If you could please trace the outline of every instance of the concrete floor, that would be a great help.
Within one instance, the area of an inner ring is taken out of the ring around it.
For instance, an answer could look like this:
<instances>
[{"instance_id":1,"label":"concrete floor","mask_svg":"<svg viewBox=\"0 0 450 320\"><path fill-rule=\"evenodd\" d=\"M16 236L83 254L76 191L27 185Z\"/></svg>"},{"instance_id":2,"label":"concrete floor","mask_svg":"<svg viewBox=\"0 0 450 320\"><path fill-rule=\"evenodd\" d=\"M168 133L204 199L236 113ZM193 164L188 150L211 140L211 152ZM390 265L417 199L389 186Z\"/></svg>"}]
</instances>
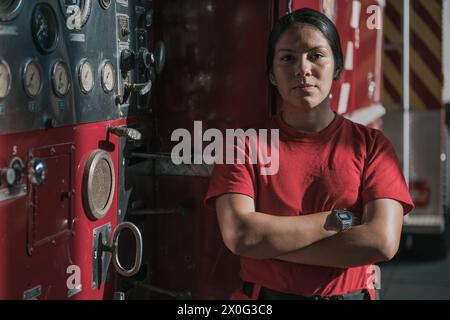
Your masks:
<instances>
[{"instance_id":1,"label":"concrete floor","mask_svg":"<svg viewBox=\"0 0 450 320\"><path fill-rule=\"evenodd\" d=\"M391 261L379 265L381 269L381 294L383 300L437 300L450 299L450 252L445 260L435 261L422 261L402 251Z\"/></svg>"}]
</instances>

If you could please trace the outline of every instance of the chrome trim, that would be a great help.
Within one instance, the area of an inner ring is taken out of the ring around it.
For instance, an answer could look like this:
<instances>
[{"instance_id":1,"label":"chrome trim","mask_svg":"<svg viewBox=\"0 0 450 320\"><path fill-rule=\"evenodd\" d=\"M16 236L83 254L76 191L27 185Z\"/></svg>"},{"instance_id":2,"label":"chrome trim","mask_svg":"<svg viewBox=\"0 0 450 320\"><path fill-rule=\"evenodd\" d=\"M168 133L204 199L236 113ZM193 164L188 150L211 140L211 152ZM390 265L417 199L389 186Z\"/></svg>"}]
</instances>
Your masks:
<instances>
[{"instance_id":1,"label":"chrome trim","mask_svg":"<svg viewBox=\"0 0 450 320\"><path fill-rule=\"evenodd\" d=\"M94 220L98 220L104 217L108 212L112 204L113 199L115 191L115 174L114 165L111 156L106 152L102 150L97 150L92 152L89 158L86 163L84 170L83 176L82 193L84 208L87 215ZM100 160L105 160L108 164L110 169L111 181L111 187L109 197L106 204L104 208L100 210L97 210L90 196L92 192L93 186L92 187L94 170L97 164Z\"/></svg>"}]
</instances>

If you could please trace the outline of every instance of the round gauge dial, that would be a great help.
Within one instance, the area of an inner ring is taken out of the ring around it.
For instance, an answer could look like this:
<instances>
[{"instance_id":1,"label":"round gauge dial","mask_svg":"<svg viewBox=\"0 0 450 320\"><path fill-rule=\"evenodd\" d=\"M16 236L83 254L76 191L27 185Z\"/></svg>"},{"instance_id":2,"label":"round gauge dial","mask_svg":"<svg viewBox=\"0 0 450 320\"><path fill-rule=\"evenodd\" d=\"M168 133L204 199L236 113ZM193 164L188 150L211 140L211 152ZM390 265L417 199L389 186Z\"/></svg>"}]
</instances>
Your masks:
<instances>
[{"instance_id":1,"label":"round gauge dial","mask_svg":"<svg viewBox=\"0 0 450 320\"><path fill-rule=\"evenodd\" d=\"M109 93L113 91L115 86L115 69L113 65L110 61L106 61L103 65L101 72L101 81L103 89L106 93Z\"/></svg>"},{"instance_id":2,"label":"round gauge dial","mask_svg":"<svg viewBox=\"0 0 450 320\"><path fill-rule=\"evenodd\" d=\"M42 73L41 68L38 63L34 59L26 64L24 69L23 80L24 88L26 93L30 98L34 98L40 93L42 86Z\"/></svg>"},{"instance_id":3,"label":"round gauge dial","mask_svg":"<svg viewBox=\"0 0 450 320\"><path fill-rule=\"evenodd\" d=\"M23 0L0 0L0 21L9 21L15 18L20 12L21 8L23 4Z\"/></svg>"},{"instance_id":4,"label":"round gauge dial","mask_svg":"<svg viewBox=\"0 0 450 320\"><path fill-rule=\"evenodd\" d=\"M5 61L0 58L0 99L5 98L8 94L10 90L11 86L11 74L10 69L8 65Z\"/></svg>"},{"instance_id":5,"label":"round gauge dial","mask_svg":"<svg viewBox=\"0 0 450 320\"><path fill-rule=\"evenodd\" d=\"M33 38L35 42L37 47L41 52L46 53L53 51L56 47L58 40L58 25L56 16L53 10L49 5L44 3L39 3L35 8L33 12L32 19L32 30Z\"/></svg>"},{"instance_id":6,"label":"round gauge dial","mask_svg":"<svg viewBox=\"0 0 450 320\"><path fill-rule=\"evenodd\" d=\"M82 60L80 64L78 72L79 82L82 92L86 94L92 91L92 90L94 86L94 74L92 65L86 60Z\"/></svg>"},{"instance_id":7,"label":"round gauge dial","mask_svg":"<svg viewBox=\"0 0 450 320\"><path fill-rule=\"evenodd\" d=\"M69 74L67 66L64 62L60 61L59 61L54 64L54 65L52 69L52 81L53 89L55 93L58 97L62 97L66 96L69 90L70 86L70 81Z\"/></svg>"}]
</instances>

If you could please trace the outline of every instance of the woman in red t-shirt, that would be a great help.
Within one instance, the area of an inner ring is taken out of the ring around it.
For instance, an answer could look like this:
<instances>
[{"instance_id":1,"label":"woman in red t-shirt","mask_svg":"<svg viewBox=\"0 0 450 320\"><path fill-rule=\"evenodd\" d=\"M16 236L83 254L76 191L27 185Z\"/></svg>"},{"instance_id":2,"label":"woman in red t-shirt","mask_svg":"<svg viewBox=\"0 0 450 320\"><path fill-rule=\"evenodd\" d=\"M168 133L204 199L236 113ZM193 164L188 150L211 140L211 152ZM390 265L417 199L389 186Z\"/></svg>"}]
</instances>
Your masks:
<instances>
[{"instance_id":1,"label":"woman in red t-shirt","mask_svg":"<svg viewBox=\"0 0 450 320\"><path fill-rule=\"evenodd\" d=\"M248 164L215 165L206 200L207 205L215 208L224 242L231 251L241 257L241 275L244 285L233 298L274 299L365 299L375 297L373 263L390 260L398 251L403 218L413 207L411 199L393 148L380 131L355 124L332 111L330 104L330 94L333 81L338 79L344 65L339 36L335 26L325 15L311 9L300 9L281 18L276 24L270 36L267 62L270 81L277 89L282 100L282 110L274 121L275 127L280 130L279 154L279 173L269 176L262 176L256 167Z\"/></svg>"}]
</instances>

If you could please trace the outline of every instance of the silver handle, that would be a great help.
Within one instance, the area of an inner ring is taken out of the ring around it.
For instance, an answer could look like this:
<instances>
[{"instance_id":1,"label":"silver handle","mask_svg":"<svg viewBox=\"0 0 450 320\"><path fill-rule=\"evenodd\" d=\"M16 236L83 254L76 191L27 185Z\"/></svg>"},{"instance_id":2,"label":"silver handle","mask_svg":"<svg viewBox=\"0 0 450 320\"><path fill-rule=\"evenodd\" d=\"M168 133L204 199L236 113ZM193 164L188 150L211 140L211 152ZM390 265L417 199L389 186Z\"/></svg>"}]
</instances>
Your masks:
<instances>
[{"instance_id":1,"label":"silver handle","mask_svg":"<svg viewBox=\"0 0 450 320\"><path fill-rule=\"evenodd\" d=\"M116 227L112 240L112 247L111 245L112 253L112 262L117 272L121 275L125 277L130 277L134 275L139 271L142 264L143 242L141 233L137 227L133 223L129 222L123 222ZM135 262L132 268L128 270L122 267L119 260L118 253L118 241L120 234L120 232L125 229L129 229L133 234L135 238L136 247Z\"/></svg>"},{"instance_id":2,"label":"silver handle","mask_svg":"<svg viewBox=\"0 0 450 320\"><path fill-rule=\"evenodd\" d=\"M116 135L120 137L125 137L131 140L133 140L138 141L142 139L142 135L137 129L129 128L125 126L121 126L117 127L112 127L108 129L111 133Z\"/></svg>"},{"instance_id":3,"label":"silver handle","mask_svg":"<svg viewBox=\"0 0 450 320\"><path fill-rule=\"evenodd\" d=\"M152 80L150 80L146 83L135 84L129 85L129 90L133 91L131 92L136 92L140 95L143 96L147 94L151 91L153 83L152 84Z\"/></svg>"}]
</instances>

